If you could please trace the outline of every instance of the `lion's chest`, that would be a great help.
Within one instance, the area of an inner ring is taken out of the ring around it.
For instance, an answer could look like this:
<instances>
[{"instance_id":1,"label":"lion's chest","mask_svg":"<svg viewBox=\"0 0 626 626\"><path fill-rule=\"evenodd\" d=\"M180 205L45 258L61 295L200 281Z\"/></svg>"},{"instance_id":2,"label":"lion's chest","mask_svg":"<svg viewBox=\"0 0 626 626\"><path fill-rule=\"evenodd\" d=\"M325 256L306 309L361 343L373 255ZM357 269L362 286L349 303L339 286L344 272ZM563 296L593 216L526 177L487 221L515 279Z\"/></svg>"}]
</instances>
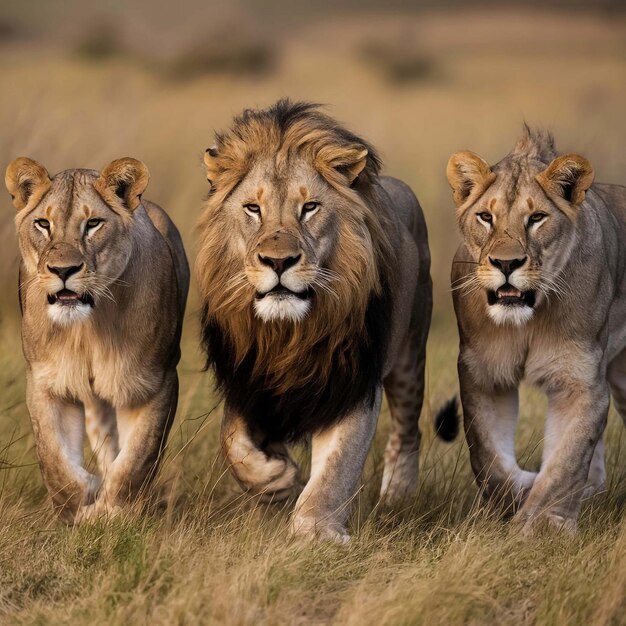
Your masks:
<instances>
[{"instance_id":1,"label":"lion's chest","mask_svg":"<svg viewBox=\"0 0 626 626\"><path fill-rule=\"evenodd\" d=\"M542 332L510 333L505 337L495 333L490 337L485 336L464 347L462 357L472 376L483 388L501 387L508 388L516 387L523 381L546 390L561 388L570 385L587 385L593 378L597 363L602 354L587 344L570 337L565 337L552 327Z\"/></svg>"},{"instance_id":2,"label":"lion's chest","mask_svg":"<svg viewBox=\"0 0 626 626\"><path fill-rule=\"evenodd\" d=\"M56 350L49 350L45 359L40 358L30 363L34 378L56 396L75 399L80 401L95 395L106 400L116 407L131 406L142 403L157 390L160 378L158 373L147 367L145 355L138 354L130 348L113 343L92 338L79 337L56 346Z\"/></svg>"}]
</instances>

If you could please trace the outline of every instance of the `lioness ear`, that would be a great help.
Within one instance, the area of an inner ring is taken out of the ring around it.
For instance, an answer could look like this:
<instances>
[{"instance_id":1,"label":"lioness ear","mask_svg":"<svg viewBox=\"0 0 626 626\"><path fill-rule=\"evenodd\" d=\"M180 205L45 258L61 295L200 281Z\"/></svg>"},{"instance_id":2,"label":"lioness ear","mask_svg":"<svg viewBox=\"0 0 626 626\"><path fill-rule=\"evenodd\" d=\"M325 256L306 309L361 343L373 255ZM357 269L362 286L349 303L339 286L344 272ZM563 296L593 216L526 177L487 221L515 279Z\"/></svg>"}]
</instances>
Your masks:
<instances>
[{"instance_id":1,"label":"lioness ear","mask_svg":"<svg viewBox=\"0 0 626 626\"><path fill-rule=\"evenodd\" d=\"M477 155L469 151L461 151L452 155L448 162L446 170L448 181L453 191L453 197L457 206L463 205L472 193L478 195L482 193L492 184L496 177L487 162Z\"/></svg>"},{"instance_id":2,"label":"lioness ear","mask_svg":"<svg viewBox=\"0 0 626 626\"><path fill-rule=\"evenodd\" d=\"M367 165L368 151L364 146L359 144L347 147L343 146L331 146L320 149L316 159L323 165L328 166L340 172L346 177L351 186Z\"/></svg>"},{"instance_id":3,"label":"lioness ear","mask_svg":"<svg viewBox=\"0 0 626 626\"><path fill-rule=\"evenodd\" d=\"M125 207L132 211L140 205L141 197L149 182L149 172L146 166L141 161L127 157L115 160L105 167L94 186L103 198L110 203L115 203L121 200Z\"/></svg>"},{"instance_id":4,"label":"lioness ear","mask_svg":"<svg viewBox=\"0 0 626 626\"><path fill-rule=\"evenodd\" d=\"M14 207L19 210L23 209L31 200L39 201L49 189L51 185L51 180L46 169L35 161L25 157L20 157L11 162L7 169L5 176L5 184L10 195L11 195Z\"/></svg>"},{"instance_id":5,"label":"lioness ear","mask_svg":"<svg viewBox=\"0 0 626 626\"><path fill-rule=\"evenodd\" d=\"M594 170L588 160L578 154L566 154L553 160L545 170L537 175L536 179L548 195L556 195L571 204L577 206L583 202L586 192L592 184L594 177Z\"/></svg>"},{"instance_id":6,"label":"lioness ear","mask_svg":"<svg viewBox=\"0 0 626 626\"><path fill-rule=\"evenodd\" d=\"M204 155L204 162L206 170L207 179L209 183L213 184L217 176L218 172L218 167L217 163L218 151L216 146L213 146L206 149Z\"/></svg>"}]
</instances>

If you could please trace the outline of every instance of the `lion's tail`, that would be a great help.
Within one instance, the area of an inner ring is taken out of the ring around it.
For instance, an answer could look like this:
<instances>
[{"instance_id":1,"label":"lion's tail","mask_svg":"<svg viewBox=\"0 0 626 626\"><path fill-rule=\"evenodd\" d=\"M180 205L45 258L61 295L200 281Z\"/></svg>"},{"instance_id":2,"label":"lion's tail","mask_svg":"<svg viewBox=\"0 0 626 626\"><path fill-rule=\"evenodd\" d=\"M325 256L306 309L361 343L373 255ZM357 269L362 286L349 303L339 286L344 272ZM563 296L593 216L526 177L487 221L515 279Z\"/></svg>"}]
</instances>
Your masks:
<instances>
[{"instance_id":1,"label":"lion's tail","mask_svg":"<svg viewBox=\"0 0 626 626\"><path fill-rule=\"evenodd\" d=\"M450 442L458 436L460 421L458 397L455 395L446 402L438 411L435 417L435 432L443 441Z\"/></svg>"}]
</instances>

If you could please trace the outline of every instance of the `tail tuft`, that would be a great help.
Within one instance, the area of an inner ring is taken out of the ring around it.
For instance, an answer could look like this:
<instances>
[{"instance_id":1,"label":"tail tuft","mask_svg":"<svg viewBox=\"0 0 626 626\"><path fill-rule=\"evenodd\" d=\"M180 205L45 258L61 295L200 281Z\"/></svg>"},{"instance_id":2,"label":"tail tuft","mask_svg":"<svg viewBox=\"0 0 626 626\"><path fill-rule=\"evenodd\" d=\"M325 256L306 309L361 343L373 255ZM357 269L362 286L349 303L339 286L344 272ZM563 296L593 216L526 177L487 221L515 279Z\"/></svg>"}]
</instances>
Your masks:
<instances>
[{"instance_id":1,"label":"tail tuft","mask_svg":"<svg viewBox=\"0 0 626 626\"><path fill-rule=\"evenodd\" d=\"M460 420L458 400L456 396L453 396L440 408L435 417L435 430L437 435L445 442L451 442L458 436Z\"/></svg>"}]
</instances>

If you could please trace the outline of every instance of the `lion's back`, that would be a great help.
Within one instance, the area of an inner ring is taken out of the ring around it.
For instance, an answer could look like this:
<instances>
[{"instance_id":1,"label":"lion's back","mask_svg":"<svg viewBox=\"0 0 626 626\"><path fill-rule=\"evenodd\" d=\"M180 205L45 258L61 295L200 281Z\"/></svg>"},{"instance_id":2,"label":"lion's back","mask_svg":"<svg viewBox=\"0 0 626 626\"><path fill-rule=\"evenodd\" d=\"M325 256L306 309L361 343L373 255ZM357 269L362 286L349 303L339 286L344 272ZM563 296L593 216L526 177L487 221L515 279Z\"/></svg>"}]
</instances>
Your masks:
<instances>
[{"instance_id":1,"label":"lion's back","mask_svg":"<svg viewBox=\"0 0 626 626\"><path fill-rule=\"evenodd\" d=\"M189 267L181 236L177 228L165 210L156 204L149 201L143 201L143 205L149 218L155 227L164 238L170 250L175 267L177 277L180 288L181 302L178 304L184 309L186 299L189 287L190 276Z\"/></svg>"},{"instance_id":2,"label":"lion's back","mask_svg":"<svg viewBox=\"0 0 626 626\"><path fill-rule=\"evenodd\" d=\"M420 267L420 273L426 276L430 268L430 253L428 243L428 233L425 218L419 201L409 185L398 179L382 175L379 179L381 187L389 199L389 207L391 218L396 220L409 231L417 247Z\"/></svg>"},{"instance_id":3,"label":"lion's back","mask_svg":"<svg viewBox=\"0 0 626 626\"><path fill-rule=\"evenodd\" d=\"M616 217L621 225L626 230L626 187L621 185L613 184L595 183L592 188L600 197L609 209Z\"/></svg>"}]
</instances>

